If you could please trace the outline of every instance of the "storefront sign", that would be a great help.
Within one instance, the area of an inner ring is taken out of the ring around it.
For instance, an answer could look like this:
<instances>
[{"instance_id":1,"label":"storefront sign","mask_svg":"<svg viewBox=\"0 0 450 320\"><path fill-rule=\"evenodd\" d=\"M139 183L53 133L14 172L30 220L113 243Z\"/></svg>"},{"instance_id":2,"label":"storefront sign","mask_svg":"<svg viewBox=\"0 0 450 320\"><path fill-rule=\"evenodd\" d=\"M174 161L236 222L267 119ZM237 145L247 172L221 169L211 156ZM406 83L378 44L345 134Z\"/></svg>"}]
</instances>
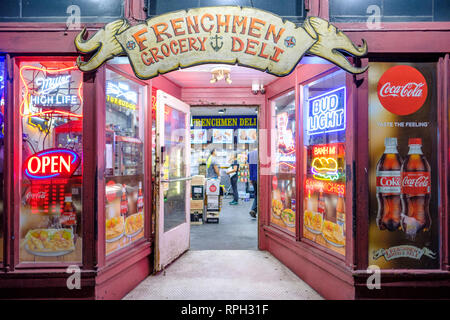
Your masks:
<instances>
[{"instance_id":1,"label":"storefront sign","mask_svg":"<svg viewBox=\"0 0 450 320\"><path fill-rule=\"evenodd\" d=\"M346 110L345 87L341 87L308 100L308 116L307 135L313 135L341 131L345 130L346 126Z\"/></svg>"},{"instance_id":2,"label":"storefront sign","mask_svg":"<svg viewBox=\"0 0 450 320\"><path fill-rule=\"evenodd\" d=\"M91 71L97 68L107 60L119 55L126 54L137 77L141 79L149 79L179 68L214 62L237 64L254 68L279 76L284 76L290 73L305 53L322 57L334 63L350 73L362 73L367 69L354 67L341 52L360 57L367 53L367 46L364 41L361 47L355 46L347 36L327 21L316 17L308 17L300 28L292 22L284 20L280 17L260 9L235 6L217 6L182 10L165 14L149 19L145 22L132 26L123 18L110 23L96 33L89 40L84 40L86 28L75 38L75 45L81 53L89 53L99 50L87 61L77 60L81 71Z\"/></svg>"},{"instance_id":3,"label":"storefront sign","mask_svg":"<svg viewBox=\"0 0 450 320\"><path fill-rule=\"evenodd\" d=\"M438 134L436 63L401 63L371 62L369 72L369 142L369 235L368 260L369 265L377 265L383 269L439 269L440 227L438 190L441 183L438 171L438 146L435 142Z\"/></svg>"},{"instance_id":4,"label":"storefront sign","mask_svg":"<svg viewBox=\"0 0 450 320\"><path fill-rule=\"evenodd\" d=\"M192 116L192 128L200 128L204 129L215 128L231 129L231 128L235 129L242 128L257 128L257 116L226 116L222 117L206 116Z\"/></svg>"},{"instance_id":5,"label":"storefront sign","mask_svg":"<svg viewBox=\"0 0 450 320\"><path fill-rule=\"evenodd\" d=\"M81 160L77 153L68 149L48 149L39 152L31 156L24 162L23 166L26 176L31 179L67 178L70 178L80 164Z\"/></svg>"}]
</instances>

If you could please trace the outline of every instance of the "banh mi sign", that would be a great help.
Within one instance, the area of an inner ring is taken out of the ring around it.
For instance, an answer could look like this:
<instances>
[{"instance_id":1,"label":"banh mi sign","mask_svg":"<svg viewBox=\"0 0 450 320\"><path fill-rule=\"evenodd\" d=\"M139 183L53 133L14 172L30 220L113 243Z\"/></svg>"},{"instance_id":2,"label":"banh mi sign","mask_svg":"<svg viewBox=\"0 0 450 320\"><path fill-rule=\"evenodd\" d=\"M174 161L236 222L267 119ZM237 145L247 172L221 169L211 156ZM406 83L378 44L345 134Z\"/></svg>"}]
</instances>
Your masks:
<instances>
[{"instance_id":1,"label":"banh mi sign","mask_svg":"<svg viewBox=\"0 0 450 320\"><path fill-rule=\"evenodd\" d=\"M296 26L293 22L287 21L276 15L259 9L234 6L218 6L176 11L151 18L142 23L132 26L123 18L107 24L90 38L86 40L86 29L79 33L75 40L76 47L82 53L95 53L85 62L79 57L77 61L79 69L86 72L94 70L113 57L126 54L137 77L141 79L148 79L177 69L205 63L217 63L236 64L262 70L277 76L284 76L290 73L306 53L327 59L348 72L356 74L364 72L367 67L363 68L354 67L341 52L360 57L367 53L367 46L364 40L361 47L357 46L342 32L327 21L316 17L307 17L302 26Z\"/></svg>"}]
</instances>

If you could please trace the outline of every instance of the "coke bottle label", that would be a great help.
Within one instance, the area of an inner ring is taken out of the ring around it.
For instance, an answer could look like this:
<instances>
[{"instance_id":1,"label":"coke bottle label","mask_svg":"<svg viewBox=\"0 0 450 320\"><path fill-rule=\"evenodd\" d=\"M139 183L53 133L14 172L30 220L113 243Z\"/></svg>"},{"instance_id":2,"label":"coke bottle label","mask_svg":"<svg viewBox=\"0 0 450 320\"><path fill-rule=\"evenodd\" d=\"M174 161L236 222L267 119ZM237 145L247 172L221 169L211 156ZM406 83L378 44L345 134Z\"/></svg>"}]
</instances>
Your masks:
<instances>
[{"instance_id":1,"label":"coke bottle label","mask_svg":"<svg viewBox=\"0 0 450 320\"><path fill-rule=\"evenodd\" d=\"M381 193L385 195L393 195L401 193L401 171L376 171L376 189L377 193Z\"/></svg>"},{"instance_id":2,"label":"coke bottle label","mask_svg":"<svg viewBox=\"0 0 450 320\"><path fill-rule=\"evenodd\" d=\"M402 193L405 194L412 195L431 194L431 181L430 172L402 172Z\"/></svg>"},{"instance_id":3,"label":"coke bottle label","mask_svg":"<svg viewBox=\"0 0 450 320\"><path fill-rule=\"evenodd\" d=\"M75 225L76 223L76 212L63 212L61 215L60 219L60 223L64 225Z\"/></svg>"}]
</instances>

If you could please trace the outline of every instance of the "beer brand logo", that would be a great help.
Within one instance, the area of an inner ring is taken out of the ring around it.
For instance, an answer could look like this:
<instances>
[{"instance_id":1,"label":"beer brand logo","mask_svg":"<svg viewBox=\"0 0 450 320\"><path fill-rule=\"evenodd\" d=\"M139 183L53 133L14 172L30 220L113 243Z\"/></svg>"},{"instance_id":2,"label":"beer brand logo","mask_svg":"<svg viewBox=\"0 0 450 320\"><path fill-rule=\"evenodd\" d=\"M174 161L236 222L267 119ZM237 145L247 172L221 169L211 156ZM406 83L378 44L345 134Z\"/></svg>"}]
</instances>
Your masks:
<instances>
[{"instance_id":1,"label":"beer brand logo","mask_svg":"<svg viewBox=\"0 0 450 320\"><path fill-rule=\"evenodd\" d=\"M416 69L410 66L404 65L399 65L388 69L381 77L378 83L377 90L379 100L385 109L392 113L399 115L408 115L414 113L422 107L427 97L428 91L426 80L422 74Z\"/></svg>"},{"instance_id":2,"label":"beer brand logo","mask_svg":"<svg viewBox=\"0 0 450 320\"><path fill-rule=\"evenodd\" d=\"M431 192L431 180L429 172L404 172L402 175L402 193L411 195L428 194Z\"/></svg>"},{"instance_id":3,"label":"beer brand logo","mask_svg":"<svg viewBox=\"0 0 450 320\"><path fill-rule=\"evenodd\" d=\"M401 190L401 171L377 171L376 176L376 185L377 193L390 194L400 194Z\"/></svg>"}]
</instances>

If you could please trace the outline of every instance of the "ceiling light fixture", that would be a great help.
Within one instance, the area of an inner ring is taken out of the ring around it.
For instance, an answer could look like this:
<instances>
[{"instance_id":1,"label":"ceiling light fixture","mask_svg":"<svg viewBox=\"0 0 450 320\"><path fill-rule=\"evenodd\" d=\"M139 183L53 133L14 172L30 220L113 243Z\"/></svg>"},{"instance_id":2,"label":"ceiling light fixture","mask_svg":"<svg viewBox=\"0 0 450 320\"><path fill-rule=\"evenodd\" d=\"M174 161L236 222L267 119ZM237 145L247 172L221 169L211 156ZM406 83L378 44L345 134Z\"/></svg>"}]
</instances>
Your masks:
<instances>
[{"instance_id":1,"label":"ceiling light fixture","mask_svg":"<svg viewBox=\"0 0 450 320\"><path fill-rule=\"evenodd\" d=\"M210 83L215 83L218 81L225 79L225 81L229 84L233 83L232 82L230 75L230 69L225 67L218 67L211 69L211 73L212 77L210 81Z\"/></svg>"},{"instance_id":2,"label":"ceiling light fixture","mask_svg":"<svg viewBox=\"0 0 450 320\"><path fill-rule=\"evenodd\" d=\"M252 84L252 88L251 90L254 95L257 95L259 93L263 94L265 93L265 89L263 84L259 84L258 82L253 82Z\"/></svg>"}]
</instances>

